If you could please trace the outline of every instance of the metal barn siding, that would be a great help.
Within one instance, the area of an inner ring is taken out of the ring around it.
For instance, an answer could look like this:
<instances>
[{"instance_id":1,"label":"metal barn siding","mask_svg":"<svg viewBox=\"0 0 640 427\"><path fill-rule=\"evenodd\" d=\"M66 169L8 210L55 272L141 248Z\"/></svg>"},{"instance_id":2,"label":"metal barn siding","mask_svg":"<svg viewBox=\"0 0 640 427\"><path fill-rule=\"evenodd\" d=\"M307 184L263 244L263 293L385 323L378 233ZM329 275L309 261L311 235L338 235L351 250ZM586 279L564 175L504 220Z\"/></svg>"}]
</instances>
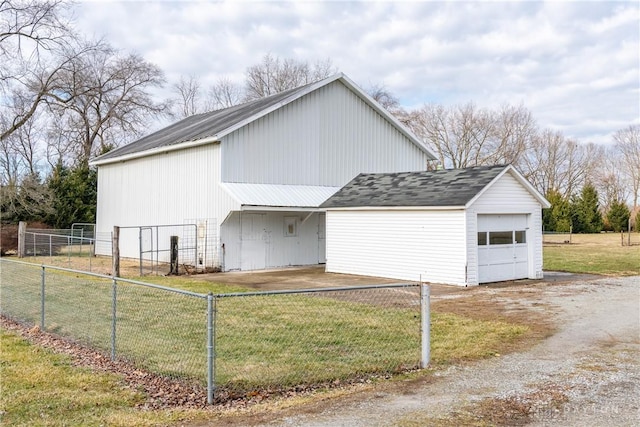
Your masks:
<instances>
[{"instance_id":1,"label":"metal barn siding","mask_svg":"<svg viewBox=\"0 0 640 427\"><path fill-rule=\"evenodd\" d=\"M542 278L542 230L541 205L539 201L509 173L506 173L495 182L473 203L467 208L467 238L468 280L469 284L479 284L478 267L478 247L477 243L478 221L478 215L489 214L522 214L527 215L528 228L526 237L529 244L529 257L528 261L529 275L530 279Z\"/></svg>"},{"instance_id":2,"label":"metal barn siding","mask_svg":"<svg viewBox=\"0 0 640 427\"><path fill-rule=\"evenodd\" d=\"M324 216L318 213L269 211L244 211L232 213L222 225L221 234L221 244L224 244L223 267L225 271L234 270L251 270L299 265L320 264L323 248L319 247L322 242L319 233L325 226L318 221L324 221ZM288 225L294 227L289 230Z\"/></svg>"},{"instance_id":3,"label":"metal barn siding","mask_svg":"<svg viewBox=\"0 0 640 427\"><path fill-rule=\"evenodd\" d=\"M395 127L339 81L335 81L253 122L222 138L222 150L225 161L222 166L222 181L227 182L336 186L342 186L360 172L388 172L425 170L427 155Z\"/></svg>"},{"instance_id":4,"label":"metal barn siding","mask_svg":"<svg viewBox=\"0 0 640 427\"><path fill-rule=\"evenodd\" d=\"M330 272L366 275L416 281L422 280L436 283L465 284L466 236L464 228L465 214L463 210L390 210L328 210L326 221L327 244L326 249L326 271Z\"/></svg>"},{"instance_id":5,"label":"metal barn siding","mask_svg":"<svg viewBox=\"0 0 640 427\"><path fill-rule=\"evenodd\" d=\"M130 226L172 224L182 224L193 219L215 219L218 227L231 210L239 209L239 205L220 188L220 147L218 143L136 159L124 162L102 165L98 169L97 232L112 232L114 224L123 227ZM138 257L139 245L137 232L121 230L121 252L122 257Z\"/></svg>"}]
</instances>

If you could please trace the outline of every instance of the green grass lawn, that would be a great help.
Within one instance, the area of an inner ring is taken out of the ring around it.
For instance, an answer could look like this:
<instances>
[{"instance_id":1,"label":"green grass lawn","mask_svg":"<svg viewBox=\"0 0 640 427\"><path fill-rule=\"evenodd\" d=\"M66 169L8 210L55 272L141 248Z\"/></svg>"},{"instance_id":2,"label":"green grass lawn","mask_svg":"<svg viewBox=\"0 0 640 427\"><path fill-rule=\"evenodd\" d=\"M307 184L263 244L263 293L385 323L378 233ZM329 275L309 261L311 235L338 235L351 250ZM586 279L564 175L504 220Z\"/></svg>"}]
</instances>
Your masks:
<instances>
[{"instance_id":1,"label":"green grass lawn","mask_svg":"<svg viewBox=\"0 0 640 427\"><path fill-rule=\"evenodd\" d=\"M215 383L218 388L243 391L343 380L367 374L385 374L418 367L420 359L420 306L400 307L373 302L372 295L362 298L354 292L331 293L234 297L217 299L215 306ZM207 377L207 303L205 299L123 283L117 286L116 356L127 359L155 373L192 380L204 385ZM111 280L49 269L46 276L45 329L80 341L109 354L111 349L113 284ZM433 363L445 363L451 359L483 357L491 353L500 341L525 331L505 324L482 324L488 331L479 337L477 323L433 313ZM11 310L10 315L40 324L40 267L4 262L2 272L3 310ZM208 292L237 291L242 289L182 278L158 278L159 284L201 293ZM418 299L417 288L414 288L416 303Z\"/></svg>"},{"instance_id":2,"label":"green grass lawn","mask_svg":"<svg viewBox=\"0 0 640 427\"><path fill-rule=\"evenodd\" d=\"M545 245L543 249L544 263L544 270L561 271L579 273L588 273L618 276L633 275L640 275L640 244L632 246L622 246L620 235L613 233L606 234L572 235L571 244L559 244ZM639 242L638 236L632 236L632 241Z\"/></svg>"},{"instance_id":3,"label":"green grass lawn","mask_svg":"<svg viewBox=\"0 0 640 427\"><path fill-rule=\"evenodd\" d=\"M156 425L160 422L166 423L174 420L175 416L166 412L157 412L151 416L133 408L144 399L144 395L124 387L119 377L112 374L98 373L85 369L71 366L70 359L66 356L55 354L36 346L31 345L21 338L5 331L0 331L0 374L1 382L0 405L0 424L10 426L115 425Z\"/></svg>"},{"instance_id":4,"label":"green grass lawn","mask_svg":"<svg viewBox=\"0 0 640 427\"><path fill-rule=\"evenodd\" d=\"M210 419L213 413L197 410L144 410L135 408L145 396L126 388L117 375L92 372L83 368L72 367L68 357L51 353L39 347L28 344L25 340L9 332L0 331L0 376L2 380L2 391L0 399L0 421L5 425L25 426L94 425L133 426L164 425L191 419ZM361 361L347 360L353 357L347 353L355 344L349 343L343 333L332 341L323 343L327 350L305 358L303 363L294 359L301 356L286 351L290 343L263 337L258 340L259 353L248 343L228 348L222 358L228 363L234 362L237 367L231 370L235 376L249 382L260 381L262 370L266 378L277 378L279 371L287 370L287 365L276 366L276 363L295 363L291 368L305 367L315 373L317 380L335 377L335 371L323 376L317 371L321 365L326 369L345 363L345 372L358 366L365 367L379 362L375 356L361 356ZM432 362L437 365L486 357L501 353L506 343L511 343L526 333L528 327L504 322L472 320L458 315L434 313L432 320ZM399 354L415 354L417 350L400 343ZM261 360L269 352L282 352L278 362L271 358ZM398 343L393 344L388 337L387 342L379 344L380 348L390 347L397 348ZM304 338L296 334L301 349L305 348ZM343 359L336 356L334 349L341 349ZM249 355L243 356L242 349L249 349ZM372 322L369 326L380 327L379 322ZM245 338L255 338L250 331ZM307 381L313 382L313 378L308 376ZM331 334L324 338L331 341ZM356 334L345 334L352 337Z\"/></svg>"}]
</instances>

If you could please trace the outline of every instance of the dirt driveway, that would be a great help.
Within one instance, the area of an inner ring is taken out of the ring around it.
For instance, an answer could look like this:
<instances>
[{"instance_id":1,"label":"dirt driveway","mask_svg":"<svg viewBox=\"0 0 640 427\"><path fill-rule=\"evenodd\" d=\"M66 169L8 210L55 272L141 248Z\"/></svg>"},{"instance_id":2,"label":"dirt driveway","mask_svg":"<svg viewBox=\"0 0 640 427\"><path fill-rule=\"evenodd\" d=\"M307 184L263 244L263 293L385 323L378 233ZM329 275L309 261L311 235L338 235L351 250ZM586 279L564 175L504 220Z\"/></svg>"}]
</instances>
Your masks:
<instances>
[{"instance_id":1,"label":"dirt driveway","mask_svg":"<svg viewBox=\"0 0 640 427\"><path fill-rule=\"evenodd\" d=\"M323 264L316 266L295 267L255 271L245 271L217 273L198 275L198 278L214 282L227 284L240 285L262 291L278 290L358 286L399 283L398 279L390 279L375 277L333 273L327 273ZM564 283L579 280L592 280L601 276L583 274L579 275L559 272L545 272L545 282L552 283ZM431 296L458 294L471 291L476 287L466 288L458 286L433 284L431 288ZM501 288L513 286L523 286L537 281L522 280L514 282L503 282L485 286L492 288Z\"/></svg>"},{"instance_id":2,"label":"dirt driveway","mask_svg":"<svg viewBox=\"0 0 640 427\"><path fill-rule=\"evenodd\" d=\"M506 310L538 312L556 324L556 332L529 349L472 363L452 366L416 380L385 383L335 399L329 399L249 416L240 422L244 425L295 426L407 426L440 425L633 426L640 424L640 276L633 277L567 281L567 277L561 274L540 282L520 283L516 286L486 286L455 290L435 295L435 300L469 299L474 302L501 304ZM220 420L225 424L237 424L237 420Z\"/></svg>"},{"instance_id":3,"label":"dirt driveway","mask_svg":"<svg viewBox=\"0 0 640 427\"><path fill-rule=\"evenodd\" d=\"M336 287L398 283L398 280L345 274L326 273L324 265L295 267L254 271L239 271L198 275L198 278L219 283L247 286L259 290L279 290Z\"/></svg>"}]
</instances>

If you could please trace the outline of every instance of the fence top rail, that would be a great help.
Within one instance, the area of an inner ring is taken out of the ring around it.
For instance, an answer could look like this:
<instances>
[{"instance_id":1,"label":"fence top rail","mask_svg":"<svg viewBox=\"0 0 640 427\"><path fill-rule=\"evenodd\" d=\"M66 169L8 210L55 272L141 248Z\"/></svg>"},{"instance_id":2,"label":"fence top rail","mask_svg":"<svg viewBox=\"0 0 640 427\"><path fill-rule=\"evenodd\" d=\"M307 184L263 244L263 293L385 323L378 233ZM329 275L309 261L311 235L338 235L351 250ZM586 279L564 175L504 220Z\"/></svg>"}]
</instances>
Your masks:
<instances>
[{"instance_id":1,"label":"fence top rail","mask_svg":"<svg viewBox=\"0 0 640 427\"><path fill-rule=\"evenodd\" d=\"M353 291L392 288L407 288L420 286L420 283L394 283L392 284L366 285L362 286L335 287L325 288L292 289L288 290L274 290L270 291L248 292L225 293L215 294L212 296L215 298L240 297L246 297L263 296L289 294L316 293L328 292Z\"/></svg>"},{"instance_id":2,"label":"fence top rail","mask_svg":"<svg viewBox=\"0 0 640 427\"><path fill-rule=\"evenodd\" d=\"M63 238L71 239L76 240L86 240L93 241L97 239L90 237L85 237L68 234L47 233L43 233L31 231L28 230L24 233L27 234L37 236L45 236Z\"/></svg>"},{"instance_id":3,"label":"fence top rail","mask_svg":"<svg viewBox=\"0 0 640 427\"><path fill-rule=\"evenodd\" d=\"M171 227L188 226L193 227L197 227L197 224L187 223L185 224L171 224L151 225L129 226L119 226L120 229L134 229L145 228L143 229L152 228Z\"/></svg>"},{"instance_id":4,"label":"fence top rail","mask_svg":"<svg viewBox=\"0 0 640 427\"><path fill-rule=\"evenodd\" d=\"M137 285L199 298L206 299L210 297L217 298L244 297L250 297L276 295L316 293L348 291L354 291L378 289L393 289L418 287L421 283L398 283L371 285L339 287L298 289L247 292L224 293L212 294L202 294L140 281L96 273L59 267L14 260L9 260L5 258L0 258L1 262L6 262L31 266L77 274L81 274L89 276Z\"/></svg>"},{"instance_id":5,"label":"fence top rail","mask_svg":"<svg viewBox=\"0 0 640 427\"><path fill-rule=\"evenodd\" d=\"M0 258L1 261L11 263L26 265L33 267L42 267L40 268L85 275L93 277L117 281L161 290L204 299L208 298L208 294L202 294L174 288L167 287L155 284L117 277L103 274L71 269L55 266L45 265L13 260L9 260L5 258Z\"/></svg>"}]
</instances>

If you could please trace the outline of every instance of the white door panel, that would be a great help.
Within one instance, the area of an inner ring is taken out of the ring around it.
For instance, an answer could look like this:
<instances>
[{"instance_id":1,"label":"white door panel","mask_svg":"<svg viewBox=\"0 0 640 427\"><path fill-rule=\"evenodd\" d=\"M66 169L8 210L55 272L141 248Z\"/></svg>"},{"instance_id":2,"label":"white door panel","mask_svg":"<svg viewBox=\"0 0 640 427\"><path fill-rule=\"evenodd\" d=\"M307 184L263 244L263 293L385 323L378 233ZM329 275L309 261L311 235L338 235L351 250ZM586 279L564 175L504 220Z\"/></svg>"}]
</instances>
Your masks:
<instances>
[{"instance_id":1,"label":"white door panel","mask_svg":"<svg viewBox=\"0 0 640 427\"><path fill-rule=\"evenodd\" d=\"M529 241L522 242L527 229L527 215L478 215L478 265L479 283L483 283L519 279L528 277L529 257Z\"/></svg>"}]
</instances>

